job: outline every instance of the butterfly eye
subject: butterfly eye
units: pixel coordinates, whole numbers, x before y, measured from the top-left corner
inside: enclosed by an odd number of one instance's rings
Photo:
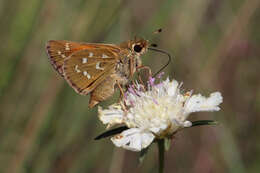
[[[135,45],[134,47],[134,51],[138,53],[140,53],[141,52],[143,47],[142,47],[139,45]]]

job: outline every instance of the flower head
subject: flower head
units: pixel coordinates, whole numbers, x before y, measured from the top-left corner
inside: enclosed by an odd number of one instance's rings
[[[202,111],[216,111],[220,110],[219,105],[222,101],[222,95],[218,92],[211,93],[207,98],[199,94],[193,96],[191,91],[184,93],[180,90],[182,84],[180,84],[175,80],[171,80],[167,79],[156,85],[154,78],[150,78],[147,88],[138,83],[129,87],[128,91],[125,94],[125,105],[121,104],[113,104],[107,109],[103,109],[99,106],[98,112],[100,120],[109,127],[119,124],[124,124],[129,128],[121,133],[111,138],[112,142],[117,146],[134,151],[140,151],[150,145],[155,138],[163,138],[172,136],[176,132],[181,129],[193,125],[187,119],[190,113]]]

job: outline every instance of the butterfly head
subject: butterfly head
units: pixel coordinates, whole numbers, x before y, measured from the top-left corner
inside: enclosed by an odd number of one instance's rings
[[[121,43],[120,47],[125,48],[129,50],[135,54],[139,55],[143,54],[147,51],[148,47],[148,40],[147,40],[140,38],[135,38],[134,40],[130,40],[126,42]]]
[[[141,38],[135,38],[135,39],[130,41],[129,44],[129,49],[133,50],[131,51],[137,54],[142,54],[146,52],[148,47],[148,40],[145,40]]]

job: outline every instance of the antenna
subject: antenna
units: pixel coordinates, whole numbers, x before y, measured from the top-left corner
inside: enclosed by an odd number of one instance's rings
[[[171,55],[167,52],[163,50],[155,48],[148,47],[148,50],[150,50],[162,53],[168,56],[168,61],[160,70],[156,72],[153,76],[154,77],[157,75],[170,64],[171,60]],[[154,46],[154,44],[150,45],[153,46]]]
[[[148,46],[148,50],[150,50],[162,53],[168,56],[168,60],[166,64],[158,71],[152,76],[155,77],[157,75],[170,64],[171,60],[171,55],[167,52],[163,50],[155,48],[156,46],[157,48],[157,44],[152,43],[150,46],[149,48]],[[154,34],[157,34],[162,32],[162,28],[160,28],[156,30],[152,33]]]
[[[157,29],[157,30],[153,32],[153,34],[157,34],[161,32],[162,32],[162,28],[161,28]]]

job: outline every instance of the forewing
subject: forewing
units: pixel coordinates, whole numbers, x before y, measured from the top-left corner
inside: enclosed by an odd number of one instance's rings
[[[50,61],[55,70],[62,76],[63,76],[63,69],[62,67],[66,58],[70,56],[71,54],[76,52],[77,51],[82,50],[88,48],[85,44],[75,42],[60,40],[61,41],[51,40],[49,41],[48,41],[46,46],[47,52],[49,56]]]
[[[85,49],[74,53],[66,59],[64,63],[63,70],[65,78],[72,88],[77,92],[81,94],[85,95],[92,91],[98,85],[110,75],[115,72],[115,67],[118,56],[115,52],[110,49],[102,48],[98,48],[94,49]]]
[[[93,49],[108,49],[112,51],[115,55],[119,53],[120,49],[118,46],[111,44],[104,44],[86,43],[82,43],[69,41],[61,40],[50,40],[49,42],[48,40],[46,47],[49,58],[51,63],[54,68],[60,75],[64,77],[63,70],[64,60],[74,53],[78,51],[80,51],[86,49],[92,50]]]

